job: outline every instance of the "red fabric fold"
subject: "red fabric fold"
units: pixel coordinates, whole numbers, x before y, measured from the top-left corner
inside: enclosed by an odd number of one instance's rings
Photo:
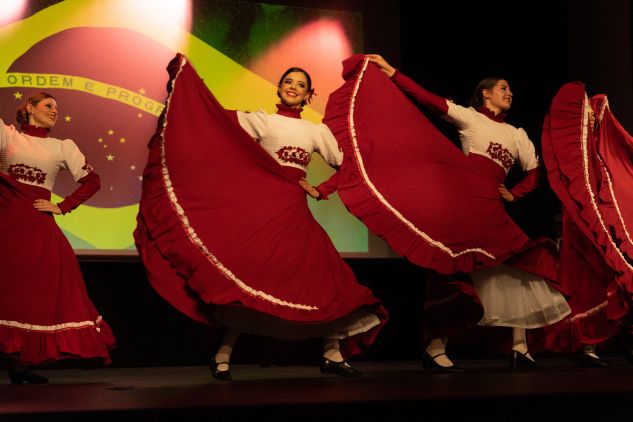
[[[579,349],[583,344],[597,344],[617,334],[620,328],[620,320],[628,313],[633,277],[630,236],[627,232],[627,225],[633,215],[633,206],[630,186],[633,181],[632,143],[630,137],[610,112],[606,96],[600,95],[588,100],[583,82],[573,82],[563,85],[553,100],[542,130],[542,152],[550,184],[563,204],[563,234],[559,270],[559,278],[569,295],[568,301],[573,313],[561,322],[544,329],[544,346],[550,350],[567,352]],[[589,120],[591,109],[595,114],[595,123],[592,129]]]
[[[584,345],[598,344],[617,334],[621,328],[619,320],[627,314],[628,306],[625,298],[615,282],[615,273],[606,263],[602,256],[590,239],[587,239],[563,209],[563,233],[560,256],[558,278],[568,295],[567,300],[572,312],[568,317],[558,323],[542,328],[545,340],[544,348],[551,351],[566,353],[578,350]]]
[[[584,235],[593,242],[608,264],[616,273],[616,281],[629,296],[633,290],[633,265],[630,234],[627,228],[633,226],[633,204],[630,186],[633,180],[633,166],[630,153],[631,138],[617,122],[608,108],[596,110],[597,130],[591,130],[585,108],[588,102],[584,85],[580,81],[564,84],[555,97],[545,120],[542,135],[542,148],[550,185],[561,201],[570,218]]]

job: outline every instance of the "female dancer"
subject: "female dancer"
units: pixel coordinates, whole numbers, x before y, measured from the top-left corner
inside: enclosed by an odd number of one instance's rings
[[[225,110],[210,93],[184,56],[178,55],[170,64],[170,93],[155,136],[151,141],[135,238],[153,287],[178,309],[196,320],[227,327],[223,343],[211,362],[211,371],[216,379],[230,380],[230,356],[239,333],[244,331],[285,339],[324,338],[324,349],[321,372],[345,377],[362,375],[344,360],[372,342],[388,316],[370,290],[358,284],[351,270],[341,259],[327,235],[310,214],[305,195],[298,182],[304,176],[313,152],[318,151],[330,165],[339,165],[343,156],[327,126],[306,122],[300,118],[301,107],[308,102],[313,91],[309,75],[303,70],[294,67],[283,74],[276,89],[280,101],[277,114],[269,115],[262,111],[246,113]]]
[[[17,122],[21,124],[21,132],[0,120],[0,250],[2,274],[0,281],[0,352],[10,359],[9,377],[12,384],[30,383],[34,384],[47,383],[48,379],[34,372],[30,366],[67,358],[100,359],[106,363],[110,361],[109,350],[116,344],[111,332],[88,298],[81,272],[73,250],[52,216],[70,212],[93,195],[100,187],[99,178],[73,141],[48,137],[58,118],[57,101],[52,95],[42,92],[31,96],[17,112]],[[57,175],[61,169],[68,170],[81,186],[59,204],[50,203],[51,194]]]
[[[547,284],[556,280],[556,262],[549,243],[532,241],[515,224],[504,209],[502,200],[513,201],[523,196],[536,186],[538,178],[538,163],[533,146],[524,131],[503,122],[512,102],[512,94],[508,82],[501,78],[486,78],[476,88],[470,108],[462,107],[428,92],[388,64],[381,56],[372,54],[365,57],[352,57],[344,64],[346,84],[330,96],[324,122],[331,128],[345,152],[345,162],[334,178],[317,189],[324,198],[336,186],[345,205],[373,231],[387,240],[394,250],[417,264],[443,274],[470,273],[476,292],[458,276],[451,284],[457,286],[453,293],[437,303],[471,304],[451,314],[454,326],[432,327],[435,334],[424,355],[425,366],[445,371],[457,370],[445,353],[446,337],[473,322],[479,297],[483,306],[484,316],[478,324],[513,327],[512,366],[534,367],[534,361],[528,352],[525,329],[544,326],[561,320],[570,311],[563,295]],[[422,114],[405,99],[402,92],[429,110],[440,114],[458,129],[462,145],[462,152],[457,151]],[[503,185],[504,177],[516,161],[527,174],[523,181],[510,190]],[[431,291],[443,283],[429,281]],[[378,68],[394,82],[391,87]],[[427,329],[436,324],[439,320],[429,322]],[[367,60],[379,66],[368,65]],[[423,200],[414,199],[423,194]]]

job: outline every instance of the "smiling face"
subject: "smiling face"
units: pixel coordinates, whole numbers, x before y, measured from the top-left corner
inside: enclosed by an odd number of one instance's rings
[[[57,120],[57,104],[55,98],[45,98],[34,104],[29,102],[26,107],[29,114],[29,124],[44,128],[52,128],[55,124]]]
[[[298,108],[303,106],[309,99],[312,93],[309,80],[305,73],[298,71],[292,71],[285,75],[281,80],[278,87],[278,95],[284,105],[293,108]]]
[[[492,88],[483,90],[482,92],[484,100],[484,106],[485,106],[496,114],[508,111],[511,107],[513,94],[510,89],[509,83],[505,79],[500,79]]]

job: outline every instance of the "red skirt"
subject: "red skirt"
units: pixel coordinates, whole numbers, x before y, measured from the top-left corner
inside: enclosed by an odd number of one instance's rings
[[[542,135],[542,149],[550,183],[563,205],[564,227],[559,276],[570,295],[569,302],[573,312],[568,318],[546,330],[546,346],[553,350],[566,351],[576,349],[582,344],[598,343],[617,333],[619,320],[628,312],[627,300],[633,291],[633,246],[629,229],[633,224],[633,196],[631,188],[633,181],[633,142],[631,136],[622,128],[609,109],[605,96],[601,95],[588,100],[583,83],[573,82],[564,85],[554,98],[544,124]],[[589,105],[594,110],[596,118],[595,129],[591,129],[586,109]]]
[[[563,233],[559,264],[559,280],[568,294],[567,300],[572,312],[568,317],[558,323],[543,328],[544,340],[543,347],[547,350],[566,353],[580,349],[584,345],[598,344],[617,334],[621,328],[619,321],[628,311],[628,306],[622,291],[615,281],[615,273],[606,263],[596,246],[587,238],[570,218],[567,212],[563,208]]]
[[[442,274],[466,273],[476,269],[503,263],[541,276],[556,287],[556,255],[554,243],[547,239],[531,240],[514,222],[506,211],[498,190],[506,175],[503,169],[487,157],[471,154],[467,156],[450,142],[433,124],[378,68],[358,55],[345,60],[343,74],[346,83],[330,95],[324,121],[332,130],[344,152],[345,158],[336,178],[339,195],[351,213],[364,222],[371,231],[381,237],[399,254],[414,263]],[[477,322],[483,313],[476,292],[464,277],[431,277],[426,308],[437,316],[428,316],[430,336],[449,335]]]
[[[28,364],[39,364],[67,358],[99,359],[106,363],[110,362],[109,350],[115,346],[115,340],[109,327],[99,314],[88,297],[80,269],[74,251],[50,214],[35,210],[32,205],[35,199],[50,199],[50,191],[18,182],[6,175],[0,173],[0,250],[2,274],[0,284],[0,353],[15,357]]]
[[[611,113],[608,107],[596,109],[597,129],[592,131],[589,127],[585,109],[587,102],[584,85],[579,82],[564,84],[554,99],[544,123],[542,143],[544,159],[552,188],[560,199],[570,218],[584,235],[594,243],[610,267],[616,271],[616,282],[630,295],[633,290],[633,246],[631,232],[633,225],[633,193],[630,187],[633,182],[633,164],[630,158],[633,153],[633,141]]]
[[[350,268],[343,261],[326,233],[313,217],[308,207],[305,193],[298,183],[300,176],[296,170],[280,166],[238,125],[235,114],[222,108],[184,57],[178,55],[170,64],[170,93],[155,136],[151,141],[148,163],[143,176],[143,191],[135,234],[136,244],[148,272],[149,280],[159,293],[175,307],[193,319],[213,324],[213,305],[236,305],[299,325],[328,324],[362,308],[368,309],[378,316],[380,323],[367,331],[347,338],[340,343],[347,357],[371,344],[387,318],[387,313],[369,289],[359,284]]]

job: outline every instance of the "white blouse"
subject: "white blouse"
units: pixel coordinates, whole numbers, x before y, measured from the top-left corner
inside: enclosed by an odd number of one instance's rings
[[[471,153],[486,156],[504,168],[507,173],[517,159],[523,171],[528,171],[538,167],[538,159],[536,155],[534,146],[523,129],[515,127],[507,123],[495,121],[471,107],[467,108],[447,101],[448,105],[447,117],[457,128],[459,133],[463,152],[467,155]]]
[[[240,124],[280,165],[294,167],[306,171],[314,151],[318,152],[330,166],[339,166],[343,159],[343,155],[334,136],[328,127],[323,124],[316,124],[306,120],[275,114],[268,114],[262,110],[250,113],[237,111],[238,120]]]
[[[60,170],[68,170],[76,181],[84,177],[92,171],[92,167],[86,161],[85,157],[74,142],[69,139],[62,140],[49,137],[44,138],[27,135],[19,131],[13,126],[7,126],[0,118],[0,172],[6,174],[23,183],[42,187],[52,191],[57,176]]]

